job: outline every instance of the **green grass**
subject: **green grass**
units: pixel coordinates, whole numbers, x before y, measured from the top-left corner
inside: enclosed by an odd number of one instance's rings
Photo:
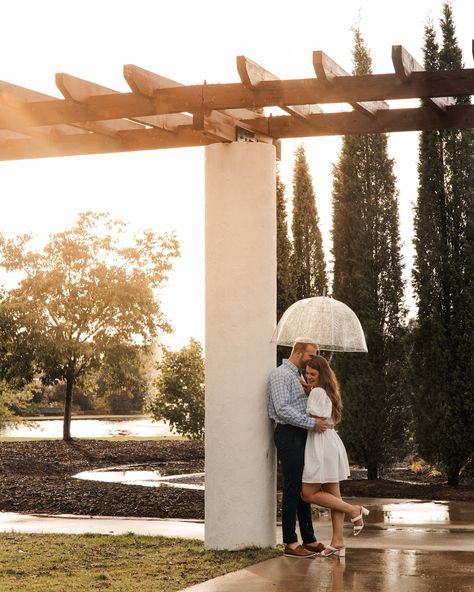
[[[192,585],[259,562],[280,555],[281,551],[274,549],[248,549],[241,551],[206,551],[201,541],[129,535],[116,536],[98,535],[60,535],[3,533],[0,546],[0,591],[5,592],[80,592],[89,591],[138,592],[174,592]]]

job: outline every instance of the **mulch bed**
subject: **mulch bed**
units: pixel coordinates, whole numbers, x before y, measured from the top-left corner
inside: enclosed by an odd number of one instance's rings
[[[73,475],[86,470],[126,465],[138,465],[142,468],[166,469],[167,473],[204,472],[204,445],[200,442],[167,440],[159,441],[126,441],[76,440],[69,444],[61,441],[45,441],[0,442],[0,511],[30,513],[68,514],[99,516],[115,516],[204,519],[204,492],[199,490],[182,489],[167,487],[145,487],[74,479]],[[410,473],[404,475],[397,472],[396,481],[390,478],[373,481],[357,478],[340,484],[344,496],[474,501],[474,489],[467,486],[451,487],[442,482],[429,482]],[[399,482],[407,477],[416,483]]]

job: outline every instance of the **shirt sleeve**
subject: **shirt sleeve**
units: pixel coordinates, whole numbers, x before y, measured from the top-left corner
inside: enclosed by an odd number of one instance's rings
[[[326,392],[323,388],[319,387],[312,389],[308,398],[307,410],[309,414],[314,415],[319,417],[323,417],[328,418],[332,416],[332,403],[328,396]]]
[[[310,430],[314,429],[315,421],[306,414],[299,411],[291,403],[291,386],[288,378],[280,374],[274,373],[270,378],[270,392],[273,405],[278,418],[281,422],[290,424],[299,427]]]

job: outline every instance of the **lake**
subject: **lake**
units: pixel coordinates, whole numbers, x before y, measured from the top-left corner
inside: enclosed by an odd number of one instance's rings
[[[99,438],[117,436],[151,437],[177,435],[170,430],[168,423],[163,421],[155,422],[150,417],[144,416],[135,417],[125,416],[116,417],[112,416],[108,418],[90,418],[84,417],[71,419],[71,437],[76,438]],[[53,419],[34,418],[25,425],[10,426],[0,432],[0,437],[29,438],[62,438],[63,430],[63,418]]]

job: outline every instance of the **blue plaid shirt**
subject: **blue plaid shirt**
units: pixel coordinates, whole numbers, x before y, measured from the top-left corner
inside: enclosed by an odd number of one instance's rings
[[[314,419],[308,416],[306,410],[308,398],[300,382],[300,377],[298,369],[294,364],[285,359],[281,365],[273,370],[270,376],[268,384],[268,414],[271,419],[278,423],[289,424],[309,430],[313,430],[315,423]]]

